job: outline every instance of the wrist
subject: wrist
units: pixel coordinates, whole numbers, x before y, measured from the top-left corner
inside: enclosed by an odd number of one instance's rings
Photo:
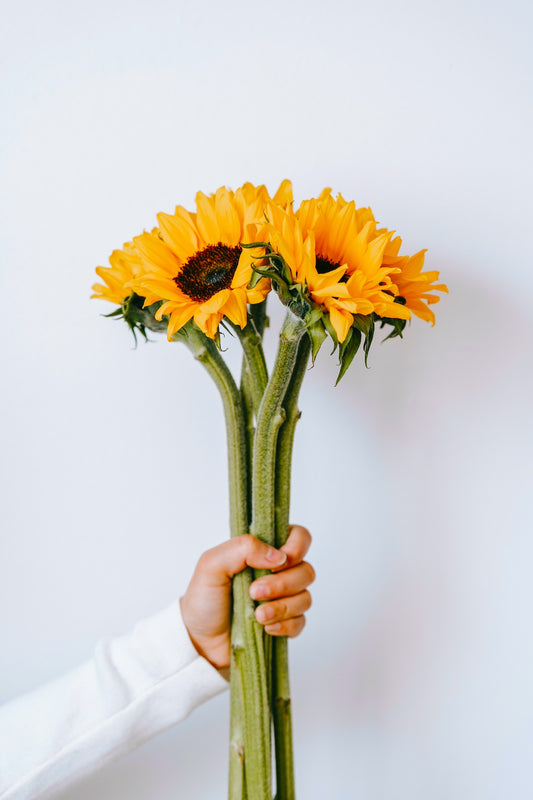
[[[180,606],[182,619],[192,644],[199,655],[210,663],[214,668],[223,673],[226,678],[225,671],[229,671],[230,663],[230,648],[228,635],[225,633],[218,635],[208,635],[199,633],[195,628],[194,624],[189,621],[187,611],[185,598],[180,598]]]

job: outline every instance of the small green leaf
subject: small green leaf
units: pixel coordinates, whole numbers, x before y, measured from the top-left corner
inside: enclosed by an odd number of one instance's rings
[[[121,318],[123,315],[123,311],[122,307],[117,307],[114,311],[108,314],[105,314],[101,315],[107,318],[112,318],[117,317]]]
[[[373,329],[374,323],[373,316],[372,314],[368,315],[354,314],[354,326],[359,330],[366,336],[367,336],[370,330]]]
[[[337,386],[340,381],[343,377],[351,364],[360,346],[362,338],[361,332],[356,328],[351,328],[351,335],[341,344],[340,368],[335,385]]]
[[[314,363],[317,355],[327,335],[321,320],[320,320],[307,328],[311,343],[311,350],[312,362]]]
[[[373,339],[375,327],[374,321],[372,318],[372,325],[368,332],[365,336],[364,348],[365,358],[365,365],[368,369],[368,358]]]
[[[322,320],[324,325],[334,344],[334,346],[331,354],[334,353],[338,345],[338,340],[336,332],[330,320],[329,314],[325,313],[327,314],[323,314]]]
[[[248,289],[253,289],[261,279],[263,277],[267,277],[258,269],[253,268],[252,276],[248,285]]]
[[[381,327],[384,327],[385,324],[388,324],[392,327],[392,331],[383,340],[383,342],[397,337],[403,338],[403,332],[406,326],[407,320],[399,319],[388,319],[383,321]]]
[[[269,243],[264,242],[260,242],[248,243],[247,244],[240,242],[240,247],[244,249],[251,249],[261,247],[267,248],[271,249]]]
[[[343,342],[339,346],[339,362],[342,360],[344,352],[349,345],[353,335],[353,328],[350,328],[346,337]]]

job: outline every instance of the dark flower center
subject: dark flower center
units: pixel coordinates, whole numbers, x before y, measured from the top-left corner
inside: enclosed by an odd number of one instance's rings
[[[319,274],[325,274],[333,271],[338,268],[341,264],[319,254],[316,254],[316,269]],[[348,275],[343,275],[340,280],[340,282],[347,282],[348,278]]]
[[[233,247],[220,243],[209,245],[189,258],[182,268],[179,274],[173,279],[176,285],[189,297],[196,302],[205,302],[222,289],[229,289],[239,261],[241,251],[241,247]]]

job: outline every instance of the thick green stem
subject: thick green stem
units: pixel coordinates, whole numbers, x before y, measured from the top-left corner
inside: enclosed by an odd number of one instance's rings
[[[246,357],[243,355],[241,374],[241,382],[240,389],[243,405],[245,423],[247,446],[247,499],[248,521],[250,527],[252,516],[252,501],[251,482],[252,468],[253,442],[255,431],[254,413],[252,389],[251,383],[252,379],[247,363]]]
[[[268,379],[268,373],[262,345],[262,335],[265,325],[266,315],[266,302],[258,304],[261,308],[256,310],[262,313],[255,313],[258,319],[256,324],[252,315],[247,325],[244,329],[229,323],[240,339],[243,350],[243,357],[241,373],[241,394],[243,401],[245,413],[248,450],[248,474],[251,478],[252,470],[253,444],[255,432],[255,421]],[[251,525],[252,515],[252,489],[251,480],[248,480],[248,504],[249,522]]]
[[[246,327],[242,329],[237,326],[232,326],[239,338],[244,351],[243,373],[243,383],[246,387],[252,400],[254,413],[257,416],[268,379],[268,373],[262,343],[262,337],[251,318]]]
[[[267,692],[268,676],[260,627],[255,619],[254,604],[249,595],[249,587],[252,579],[251,570],[247,569],[235,576],[233,583],[232,650],[232,707],[229,797],[233,800],[271,800],[270,712]],[[247,445],[244,412],[241,394],[226,364],[212,341],[191,325],[182,339],[210,374],[219,389],[223,403],[227,431],[230,486],[230,523],[232,536],[237,536],[248,532],[248,492]]]
[[[286,637],[274,637],[272,644],[272,709],[274,728],[276,761],[276,800],[295,800],[294,768],[292,738],[292,724],[288,656],[288,643]],[[283,403],[286,414],[286,419],[279,433],[276,460],[276,533],[275,544],[279,549],[288,537],[292,454],[295,429],[301,414],[298,408],[298,397],[308,363],[310,351],[310,340],[306,334],[300,341],[295,367]]]
[[[276,449],[279,430],[286,417],[283,402],[297,357],[300,340],[305,330],[305,324],[289,311],[280,334],[280,341],[278,353],[271,377],[266,388],[259,408],[254,441],[252,484],[253,488],[253,510],[252,533],[263,541],[273,545],[275,541],[276,526],[275,521],[275,483]]]
[[[278,433],[285,420],[285,412],[283,403],[297,358],[300,340],[305,330],[305,324],[289,312],[280,333],[279,349],[271,377],[264,391],[258,413],[254,440],[252,482],[252,533],[261,540],[273,545],[276,537],[276,457]],[[264,648],[269,676],[271,672],[271,650],[272,638],[263,632]],[[272,687],[269,679],[268,694],[270,700]],[[265,571],[255,571],[256,577]]]
[[[230,673],[230,741],[228,794],[229,800],[245,800],[246,796],[244,751],[244,738],[245,734],[244,727],[244,691],[242,674],[243,670],[235,649],[232,645],[232,655]],[[236,640],[237,634],[232,636],[232,643]]]

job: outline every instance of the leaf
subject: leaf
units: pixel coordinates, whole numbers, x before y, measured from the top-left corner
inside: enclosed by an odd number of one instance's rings
[[[341,346],[340,357],[340,368],[335,385],[336,387],[347,371],[360,347],[362,336],[361,332],[356,328],[351,328],[351,334]]]
[[[372,325],[368,332],[365,336],[364,348],[365,358],[365,365],[368,369],[368,357],[371,345],[373,340],[375,327],[374,320],[372,320]]]
[[[117,307],[114,311],[108,314],[103,314],[104,317],[107,318],[119,317],[119,318],[123,316],[123,311],[122,307]]]
[[[336,332],[331,323],[330,319],[329,314],[323,314],[322,320],[324,325],[334,344],[334,346],[331,354],[334,353],[338,345],[338,340]]]
[[[317,355],[327,335],[321,320],[320,320],[307,328],[309,337],[311,341],[311,350],[312,362],[314,363]]]
[[[374,323],[373,314],[368,315],[354,314],[354,326],[366,336],[368,335],[370,330],[374,328]]]
[[[258,269],[252,267],[253,271],[250,281],[248,285],[248,289],[253,289],[263,277],[271,277],[263,273]]]
[[[251,249],[261,247],[271,249],[269,244],[265,242],[244,243],[240,242],[239,244],[241,248],[246,249]]]
[[[393,329],[382,341],[384,342],[390,339],[398,337],[403,338],[403,332],[406,326],[407,320],[399,319],[387,319],[382,322],[381,327],[383,328],[385,324],[389,324]]]
[[[343,342],[339,346],[339,364],[342,359],[344,352],[348,346],[350,342],[353,335],[353,328],[350,328],[346,337]]]

